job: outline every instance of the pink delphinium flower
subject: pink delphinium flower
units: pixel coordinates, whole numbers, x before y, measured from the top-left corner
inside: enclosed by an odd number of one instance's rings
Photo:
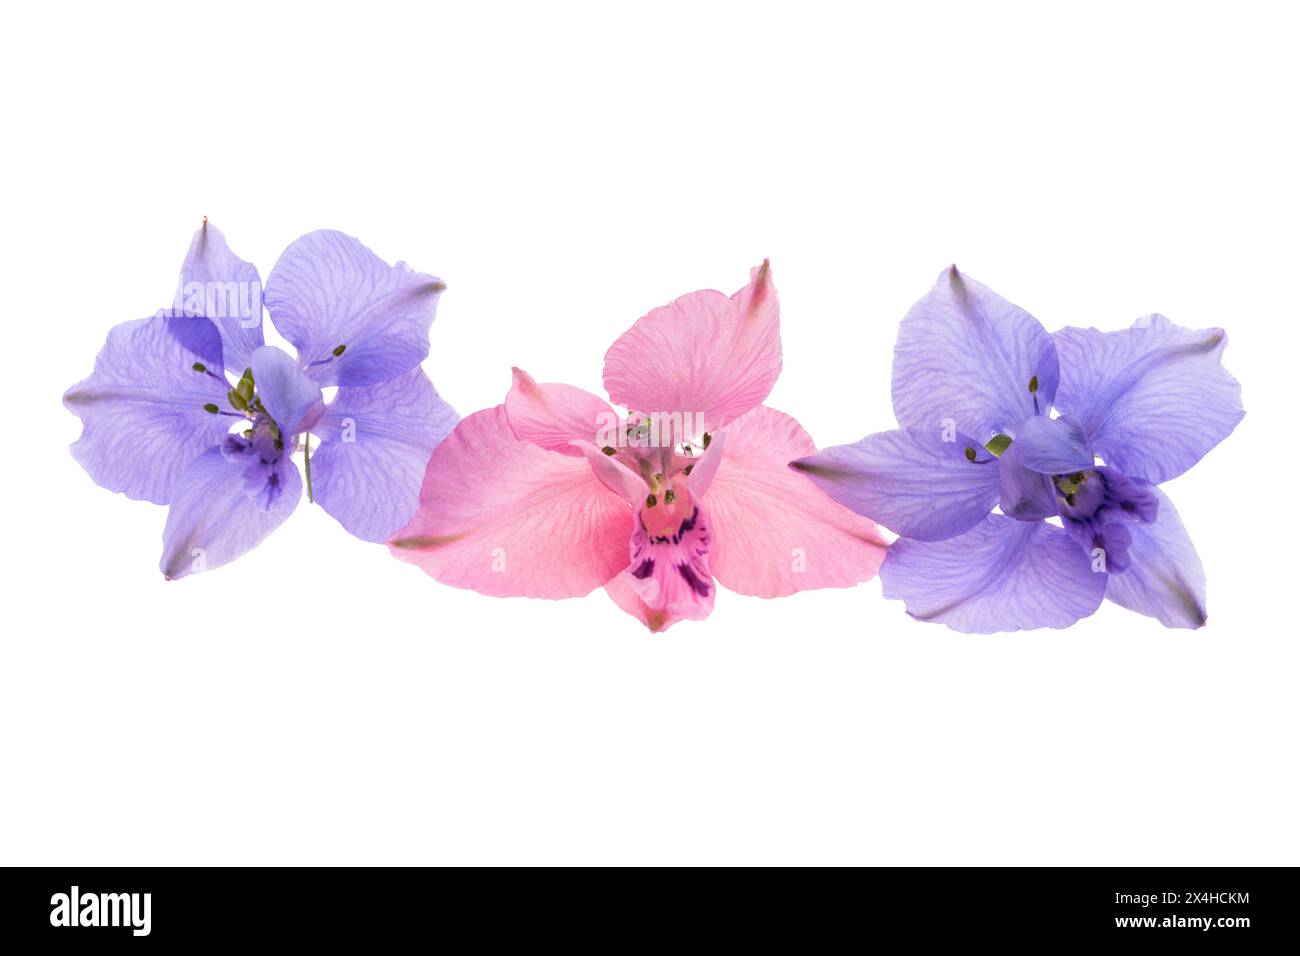
[[[787,468],[787,461],[814,453],[815,443],[793,418],[762,404],[782,369],[778,302],[767,262],[752,271],[750,283],[730,298],[714,290],[691,293],[640,318],[605,354],[604,383],[613,403],[636,410],[620,416],[600,397],[566,384],[540,384],[518,368],[505,404],[466,417],[430,457],[416,515],[388,542],[394,555],[417,565],[441,582],[495,596],[576,598],[603,586],[615,602],[654,631],[710,614],[716,582],[741,594],[770,598],[814,588],[851,586],[875,576],[886,550],[876,524],[836,503]]]

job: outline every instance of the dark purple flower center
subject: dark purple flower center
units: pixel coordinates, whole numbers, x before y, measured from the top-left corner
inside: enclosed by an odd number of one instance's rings
[[[1095,562],[1101,562],[1099,570],[1122,572],[1130,566],[1132,537],[1129,525],[1136,523],[1149,524],[1155,520],[1158,509],[1158,500],[1150,488],[1105,466],[1055,476],[1052,481],[1057,493],[1060,513],[1065,529],[1076,537]]]

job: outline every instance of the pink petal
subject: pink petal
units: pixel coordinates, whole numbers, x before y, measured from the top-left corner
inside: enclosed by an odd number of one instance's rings
[[[631,541],[629,567],[622,577],[649,610],[665,613],[667,620],[703,620],[713,608],[716,589],[710,570],[711,524],[707,514],[691,497],[684,478],[679,476],[672,484],[672,491],[648,499],[638,509]]]
[[[711,556],[712,573],[723,586],[743,594],[765,597],[785,596],[802,590],[826,587],[849,587],[876,575],[887,549],[875,523],[839,505],[803,477],[786,467],[789,461],[815,453],[815,443],[791,416],[761,405],[727,428],[725,453],[704,501],[713,523],[714,540]]]
[[[428,463],[418,509],[408,525],[387,542],[394,556],[417,565],[443,583],[491,595],[557,598],[584,596],[627,567],[631,507],[599,482],[585,458],[553,453],[514,438],[504,405],[470,415],[436,448]]]
[[[645,480],[621,462],[605,454],[593,444],[589,442],[574,442],[574,447],[587,458],[588,462],[597,478],[610,490],[633,505],[639,505],[646,497],[648,490]]]
[[[514,367],[514,383],[505,404],[509,422],[516,438],[571,457],[583,454],[570,443],[576,440],[594,442],[602,431],[616,432],[619,423],[617,415],[605,400],[581,389],[565,384],[539,384],[526,372]]]
[[[766,261],[752,271],[750,284],[729,298],[714,290],[688,294],[643,316],[609,348],[605,356],[604,383],[612,401],[639,412],[704,416],[703,431],[715,429],[740,417],[765,399],[779,375],[781,364],[778,299]]]
[[[632,587],[627,574],[619,574],[607,584],[605,590],[612,600],[622,609],[645,624],[652,633],[658,633],[666,630],[684,618],[662,609],[656,610],[647,605]]]

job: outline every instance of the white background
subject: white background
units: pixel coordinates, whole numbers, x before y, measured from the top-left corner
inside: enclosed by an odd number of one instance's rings
[[[780,4],[279,5],[226,3],[10,9],[3,38],[4,464],[4,633],[0,656],[0,862],[29,864],[372,863],[822,863],[1297,864],[1296,307],[1300,157],[1295,14],[1264,4]],[[503,399],[511,365],[599,392],[604,349],[641,313],[691,289],[741,287],[751,266],[770,256],[782,303],[785,370],[768,403],[796,416],[824,446],[890,427],[889,367],[897,321],[950,261],[1030,310],[1045,324],[1117,328],[1155,310],[1186,326],[1228,329],[1227,366],[1244,384],[1245,422],[1191,472],[1168,485],[1210,577],[1208,628],[1175,632],[1112,605],[1069,630],[973,638],[913,621],[873,583],[768,602],[721,593],[711,620],[652,637],[601,593],[568,602],[497,600],[441,586],[305,505],[255,552],[214,573],[166,584],[156,569],[165,510],[98,489],[65,451],[80,429],[59,397],[88,372],[110,326],[166,306],[192,233],[205,213],[265,276],[284,245],[310,229],[334,227],[448,281],[425,369],[463,415]]]

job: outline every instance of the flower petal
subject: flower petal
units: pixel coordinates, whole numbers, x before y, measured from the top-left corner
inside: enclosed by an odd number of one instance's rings
[[[894,543],[880,573],[885,598],[905,600],[908,613],[919,620],[941,622],[953,629],[968,633],[986,633],[1048,627],[1063,628],[1095,612],[1106,590],[1106,574],[1092,572],[1086,554],[1064,530],[1043,522],[1024,522],[993,513],[965,535],[934,543],[902,538]]]
[[[591,442],[574,441],[571,446],[585,456],[596,477],[611,491],[632,505],[638,505],[645,499],[648,489],[645,480],[620,461],[605,454]]]
[[[1035,415],[1027,419],[1016,432],[1014,442],[1021,466],[1042,474],[1056,475],[1093,467],[1094,457],[1082,428],[1071,420],[1064,418],[1053,419],[1043,415]]]
[[[208,321],[201,318],[175,319],[157,316],[114,326],[97,358],[91,375],[64,394],[65,406],[83,421],[82,435],[71,447],[72,454],[98,485],[134,498],[166,505],[183,470],[202,452],[217,445],[227,433],[232,419],[204,411],[205,403],[226,407],[227,383],[221,377],[193,370],[200,356],[169,331],[171,322],[182,321],[192,327]],[[208,335],[216,334],[208,322]]]
[[[710,551],[713,538],[709,518],[703,509],[692,499],[679,478],[676,484],[683,493],[672,503],[659,502],[653,506],[644,505],[637,510],[630,546],[630,564],[624,575],[628,584],[650,612],[662,612],[665,621],[706,619],[713,608],[716,590],[710,570]]]
[[[766,406],[758,406],[727,428],[724,454],[702,503],[712,518],[714,538],[710,559],[713,575],[724,586],[739,593],[767,597],[783,596],[807,589],[850,586],[873,577],[885,555],[885,544],[875,523],[836,503],[787,466],[789,461],[815,453],[815,443],[793,418]]]
[[[643,600],[632,586],[627,573],[621,573],[606,584],[605,589],[610,598],[622,609],[639,620],[653,633],[660,633],[684,619],[679,613],[675,613],[672,609],[653,609]]]
[[[505,403],[510,425],[516,437],[545,449],[573,456],[581,455],[582,451],[573,445],[573,441],[596,442],[599,436],[619,427],[618,417],[609,404],[597,396],[568,384],[539,384],[526,372],[514,367],[514,381]]]
[[[1050,406],[1057,387],[1058,364],[1051,337],[1033,316],[951,267],[944,272],[930,292],[913,306],[901,323],[894,353],[892,392],[894,409],[899,425],[927,430],[952,426],[984,443],[995,434],[1011,433],[1024,420]]]
[[[1065,328],[1054,335],[1065,374],[1055,403],[1061,411],[1079,421],[1098,455],[1127,475],[1159,483],[1172,479],[1188,469],[1230,433],[1243,416],[1239,384],[1221,364],[1227,339],[1222,329],[1191,330],[1174,325],[1162,315],[1142,317],[1128,330],[1104,333],[1095,329]]]
[[[1122,606],[1157,619],[1168,627],[1199,628],[1206,623],[1206,579],[1200,559],[1171,501],[1156,486],[1147,484],[1147,488],[1159,501],[1154,523],[1131,522],[1125,525],[1131,536],[1128,551],[1129,566],[1122,572],[1109,574],[1106,597]]]
[[[791,468],[809,478],[836,501],[860,515],[869,516],[898,534],[922,540],[939,540],[964,533],[988,515],[999,499],[997,461],[979,442],[957,433],[944,433],[937,429],[902,429],[870,435],[854,444],[831,447],[790,463]]]
[[[322,439],[311,460],[313,498],[351,534],[366,541],[383,542],[401,528],[411,517],[418,505],[420,488],[431,453],[458,423],[458,415],[437,393],[422,369],[418,366],[399,377],[374,386],[342,387],[312,431]]]
[[[279,426],[287,438],[309,429],[319,420],[325,408],[320,386],[296,365],[293,359],[281,349],[273,346],[263,346],[255,351],[250,358],[257,394],[270,416]]]
[[[1002,454],[998,463],[998,473],[1000,496],[1000,506],[1004,514],[1022,521],[1037,521],[1058,515],[1058,504],[1057,495],[1050,476],[1028,469],[1022,464],[1020,443],[1017,439]]]
[[[355,239],[335,231],[318,231],[299,238],[284,251],[268,278],[265,299],[274,325],[296,348],[320,385],[364,386],[390,380],[417,366],[429,353],[428,335],[444,283],[433,276],[414,272],[404,262],[392,267]]]
[[[194,459],[177,482],[163,534],[164,546],[160,569],[169,580],[178,579],[200,571],[214,569],[235,559],[255,546],[283,522],[297,505],[301,492],[301,479],[296,468],[287,460],[275,472],[279,487],[275,496],[252,495],[245,479],[246,464],[237,458],[229,458],[218,448],[212,448]]]
[[[465,417],[429,458],[417,511],[405,527],[387,542],[394,556],[417,565],[443,583],[491,595],[560,598],[581,596],[605,584],[628,564],[629,504],[599,482],[586,460],[546,451],[514,437],[503,405]]]
[[[182,266],[173,315],[202,316],[211,320],[219,331],[223,355],[223,364],[214,363],[210,354],[204,358],[205,362],[218,370],[222,367],[229,369],[237,376],[248,366],[252,352],[263,345],[263,290],[257,269],[231,251],[223,234],[206,220],[196,233]]]
[[[772,388],[781,370],[781,353],[778,297],[766,262],[752,271],[750,284],[729,298],[713,290],[688,294],[643,316],[609,348],[605,356],[604,383],[612,401],[636,411],[651,414],[701,415],[704,432],[721,427],[762,403]]]

